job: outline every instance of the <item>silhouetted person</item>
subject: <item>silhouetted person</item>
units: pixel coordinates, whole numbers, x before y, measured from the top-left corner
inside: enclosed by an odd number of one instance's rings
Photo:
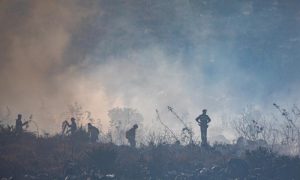
[[[88,132],[90,140],[92,143],[96,142],[98,139],[99,132],[98,128],[97,128],[90,123],[88,123]]]
[[[136,123],[132,128],[127,131],[126,132],[126,138],[128,139],[128,143],[129,142],[131,147],[135,147],[136,145],[136,141],[135,139],[136,135],[136,131],[138,127],[138,126]]]
[[[202,140],[201,144],[204,146],[208,145],[207,144],[207,132],[208,124],[211,120],[207,114],[206,115],[207,110],[205,109],[203,109],[203,113],[196,118],[196,120],[198,123],[200,127],[201,133],[201,140]]]
[[[28,125],[29,121],[25,121],[23,124],[22,119],[22,115],[20,114],[18,114],[18,116],[16,120],[15,130],[16,134],[16,135],[20,135],[23,131],[23,126]]]
[[[71,135],[74,135],[77,129],[77,125],[75,120],[76,119],[72,117],[71,120],[71,124],[67,123],[66,124],[69,128],[67,132],[68,134],[70,131]]]

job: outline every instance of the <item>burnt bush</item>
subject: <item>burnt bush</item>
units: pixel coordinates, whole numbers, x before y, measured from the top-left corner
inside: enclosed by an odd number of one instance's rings
[[[116,148],[115,146],[108,144],[110,145],[103,145],[99,147],[96,147],[92,149],[86,153],[86,162],[90,168],[94,168],[101,171],[102,173],[106,174],[110,173],[114,173],[116,169],[115,168],[117,155]]]
[[[264,177],[264,178],[275,179],[299,179],[300,177],[300,171],[299,173],[300,165],[300,160],[298,156],[293,157],[293,156],[280,155],[273,152],[269,149],[265,148],[258,148],[257,150],[251,151],[247,151],[246,153],[245,160],[247,161],[251,168],[252,172],[252,174],[259,178]]]
[[[124,145],[118,146],[111,143],[90,143],[86,138],[85,132],[81,132],[77,134],[80,137],[72,136],[62,136],[58,135],[46,137],[36,137],[34,134],[26,133],[19,137],[14,136],[11,132],[5,132],[5,135],[0,135],[1,144],[0,149],[0,177],[11,177],[24,180],[25,175],[27,179],[63,179],[67,177],[73,179],[109,179],[107,178],[116,179],[232,179],[236,178],[245,179],[299,179],[300,160],[299,157],[287,156],[278,155],[267,148],[261,148],[251,151],[249,151],[236,155],[236,145],[228,145],[217,144],[212,147],[208,147],[204,148],[196,144],[185,145],[160,143],[158,144],[145,145],[139,148],[132,148]]]

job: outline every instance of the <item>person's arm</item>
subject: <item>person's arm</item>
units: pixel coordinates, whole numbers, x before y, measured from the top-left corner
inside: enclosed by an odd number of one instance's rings
[[[196,122],[200,123],[199,119],[200,121],[200,116],[199,115],[196,119],[195,118]]]
[[[211,120],[209,116],[207,116],[208,118],[208,123],[212,121]]]
[[[71,132],[71,125],[67,122],[69,121],[65,121],[66,123],[66,127],[68,127],[66,133],[67,134]]]
[[[66,125],[70,128],[71,126],[68,121],[66,121]]]
[[[30,122],[28,121],[24,121],[26,122],[22,123],[22,126],[24,126],[28,124]]]

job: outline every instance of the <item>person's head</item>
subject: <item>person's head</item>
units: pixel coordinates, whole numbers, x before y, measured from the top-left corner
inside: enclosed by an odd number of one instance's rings
[[[75,118],[73,116],[71,119],[72,122],[75,122]]]
[[[20,114],[18,114],[18,119],[21,119],[22,117],[22,115]]]
[[[93,126],[92,125],[91,123],[88,123],[88,126],[89,128]]]
[[[208,110],[204,109],[202,110],[203,114],[206,114],[208,112],[206,111]]]
[[[138,128],[138,125],[136,124],[132,127],[136,129]]]

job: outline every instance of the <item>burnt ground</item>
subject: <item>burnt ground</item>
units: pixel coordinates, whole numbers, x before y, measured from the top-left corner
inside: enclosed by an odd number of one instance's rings
[[[47,137],[39,137],[30,133],[25,133],[21,136],[17,137],[14,133],[7,131],[2,131],[0,135],[0,178],[5,179],[97,179],[203,179],[207,180],[234,179],[300,179],[300,157],[280,155],[264,147],[258,147],[252,150],[242,149],[236,145],[226,144],[216,144],[212,146],[202,147],[197,144],[191,144],[183,146],[178,144],[156,144],[150,143],[134,149],[124,145],[118,146],[112,143],[99,143],[91,144],[88,140],[87,134],[83,131],[78,133],[73,137],[65,137],[58,135]]]

